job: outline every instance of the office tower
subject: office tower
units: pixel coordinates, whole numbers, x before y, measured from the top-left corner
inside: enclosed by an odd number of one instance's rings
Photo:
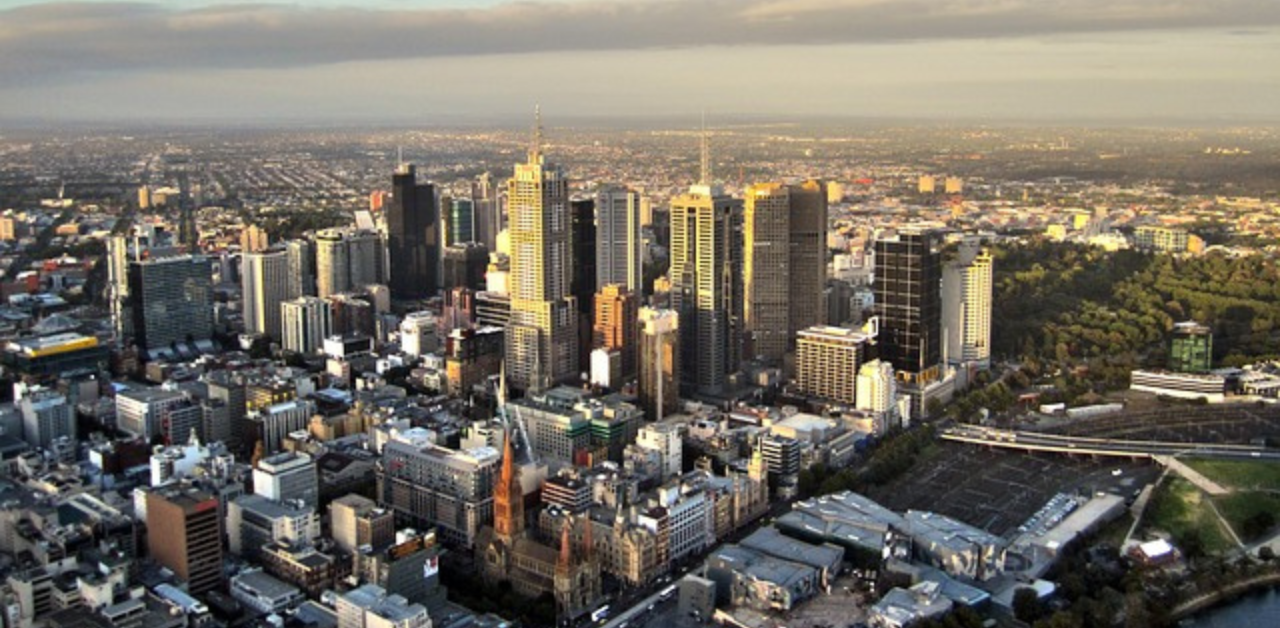
[[[506,226],[501,213],[501,206],[498,196],[498,187],[493,184],[491,175],[486,172],[478,177],[473,183],[472,190],[474,221],[476,231],[474,240],[485,245],[488,250],[497,252],[497,236]]]
[[[196,597],[222,587],[222,550],[223,528],[218,499],[213,494],[180,484],[154,490],[147,494],[146,503],[147,538],[151,558],[187,583],[187,592]]]
[[[390,266],[390,285],[392,296],[398,300],[426,298],[435,295],[439,288],[440,233],[434,186],[429,183],[417,184],[415,168],[410,164],[401,164],[393,176],[393,198],[386,212],[386,217]],[[356,285],[380,281],[362,281]]]
[[[475,204],[473,200],[464,198],[451,198],[448,206],[447,235],[446,244],[450,245],[476,242],[475,213]]]
[[[468,288],[475,291],[485,290],[485,275],[488,267],[489,251],[484,245],[476,242],[466,242],[457,244],[451,244],[445,248],[443,262],[443,279],[441,286],[446,291],[456,288]]]
[[[301,295],[288,292],[291,288],[288,254],[285,249],[277,248],[261,252],[247,253],[243,256],[242,286],[245,332],[262,334],[278,340],[282,337],[281,316],[281,303]]]
[[[288,256],[289,278],[290,283],[289,294],[297,296],[316,296],[316,255],[315,246],[311,241],[300,239],[286,241],[284,245]]]
[[[240,245],[242,253],[251,253],[265,251],[270,245],[270,238],[268,233],[258,225],[250,224],[242,229],[240,237]]]
[[[425,606],[417,603],[411,603],[401,595],[390,594],[384,589],[374,584],[366,584],[338,596],[335,605],[337,619],[337,628],[431,628],[432,624]]]
[[[905,228],[896,235],[877,239],[874,246],[875,255],[874,310],[879,319],[880,327],[879,339],[880,357],[892,364],[899,379],[907,383],[924,386],[938,378],[941,355],[941,269],[940,256],[936,249],[936,236],[933,232]]]
[[[149,353],[168,350],[177,343],[191,343],[210,339],[212,335],[211,272],[206,257],[186,255],[173,257],[133,261],[128,266],[133,331],[136,344]]]
[[[304,354],[314,354],[320,350],[324,338],[330,336],[332,326],[330,305],[326,300],[313,296],[302,296],[280,304],[282,333],[282,347],[286,351]]]
[[[606,284],[595,296],[594,329],[592,346],[621,353],[621,374],[624,380],[636,377],[638,366],[637,361],[639,298],[620,284]]]
[[[838,327],[816,326],[799,332],[797,340],[796,375],[794,382],[797,392],[812,397],[852,406],[856,400],[856,384],[854,375],[865,360],[868,346],[874,339],[874,333],[867,333]]]
[[[826,275],[826,199],[824,185],[816,180],[794,185],[774,183],[753,185],[747,189],[743,218],[744,330],[751,357],[762,357],[774,363],[781,363],[786,353],[794,347],[796,332],[825,322],[824,292]]]
[[[680,382],[679,317],[675,311],[645,307],[639,310],[638,360],[639,364],[639,397],[641,406],[649,420],[658,421],[678,411],[679,388]]]
[[[385,283],[386,273],[382,239],[376,232],[353,229],[347,230],[331,229],[320,232],[316,238],[316,267],[317,295],[323,298],[331,295],[349,291],[367,285]]]
[[[515,165],[514,176],[508,182],[511,252],[511,321],[507,328],[506,359],[510,384],[520,390],[543,389],[555,383],[574,380],[578,372],[578,307],[570,292],[574,260],[571,248],[571,228],[567,178],[560,168],[545,161],[541,144],[541,124],[539,115],[527,163]]]
[[[1208,373],[1212,367],[1212,331],[1210,327],[1191,321],[1175,323],[1170,344],[1169,369],[1174,372],[1187,373]]]
[[[670,211],[671,233],[670,258],[671,305],[679,314],[682,390],[686,395],[715,394],[724,391],[731,375],[739,370],[741,357],[742,277],[742,205],[710,182],[710,161],[707,137],[703,137],[703,168],[700,183],[692,186],[689,192],[672,199]]]
[[[133,335],[131,303],[129,296],[129,239],[123,235],[112,235],[107,242],[107,254],[106,258],[108,275],[107,294],[114,331],[118,342]]]
[[[959,249],[958,258],[944,265],[942,285],[942,318],[946,360],[952,364],[975,364],[980,368],[990,367],[993,265],[990,251],[975,245],[963,244]]]
[[[592,319],[594,295],[596,291],[596,236],[595,199],[578,199],[571,202],[570,207],[572,231],[571,244],[572,266],[571,293],[576,302],[578,313],[577,331],[578,335],[578,350],[577,365],[579,370],[585,370],[589,364],[592,341]]]
[[[298,452],[286,452],[262,458],[255,466],[253,473],[254,494],[276,501],[297,500],[313,508],[318,505],[319,497],[318,473],[315,462],[309,454]]]
[[[826,184],[820,181],[811,180],[790,186],[790,266],[788,348],[794,347],[797,331],[827,323],[825,293],[827,265],[828,202]]]
[[[641,292],[642,272],[642,245],[640,203],[640,196],[637,192],[623,188],[605,188],[597,194],[595,207],[596,211],[596,290],[600,289],[609,284],[619,284],[632,293],[637,295]]]
[[[392,512],[379,506],[375,501],[358,494],[350,494],[331,501],[329,508],[331,527],[331,535],[338,547],[349,553],[354,553],[362,546],[380,548],[388,546],[394,539],[395,531],[394,516]]]
[[[895,415],[897,399],[895,375],[892,366],[887,362],[879,360],[872,360],[860,366],[856,378],[856,409],[883,415],[887,418]],[[876,433],[881,433],[888,428],[887,422],[881,422]]]
[[[17,405],[22,417],[22,438],[34,449],[50,449],[55,441],[63,437],[76,440],[76,421],[74,408],[65,395],[52,390],[39,389],[24,395]]]
[[[480,530],[493,519],[493,487],[500,454],[491,448],[483,447],[470,450],[453,450],[425,442],[410,442],[394,440],[383,447],[383,464],[377,470],[377,494],[380,502],[395,512],[398,520],[422,530],[435,527],[442,541],[454,547],[472,547]]]

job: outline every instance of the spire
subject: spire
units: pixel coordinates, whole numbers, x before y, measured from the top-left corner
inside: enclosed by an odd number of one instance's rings
[[[540,105],[535,105],[535,118],[529,155],[529,164],[535,164],[541,162],[541,154],[543,142],[543,132],[542,121],[540,111]]]
[[[510,429],[504,429],[504,447],[500,481],[500,487],[504,490],[509,490],[512,484],[514,477],[514,460],[515,456],[513,442],[513,435]]]
[[[562,526],[560,545],[560,551],[557,569],[568,572],[572,564],[571,529],[570,520],[566,520]]]
[[[706,127],[706,120],[705,111],[703,111],[702,118],[700,157],[700,176],[699,183],[702,185],[710,185],[712,176],[709,137]]]

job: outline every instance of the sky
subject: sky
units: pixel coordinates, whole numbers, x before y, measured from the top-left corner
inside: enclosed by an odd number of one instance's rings
[[[0,0],[0,121],[224,121],[341,122],[506,122],[526,118],[536,102],[547,116],[621,118],[714,115],[791,119],[815,116],[897,117],[992,121],[1169,120],[1228,124],[1280,121],[1280,0],[364,0],[296,0],[287,3],[202,0],[59,2]]]

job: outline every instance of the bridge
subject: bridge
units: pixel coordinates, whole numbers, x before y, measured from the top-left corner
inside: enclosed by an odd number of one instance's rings
[[[1017,450],[1027,452],[1044,452],[1077,455],[1156,459],[1162,463],[1165,457],[1186,456],[1225,459],[1280,461],[1280,450],[1251,445],[1118,439],[1060,435],[1017,430],[1002,430],[978,426],[963,425],[946,429],[940,434],[941,439],[983,446]]]

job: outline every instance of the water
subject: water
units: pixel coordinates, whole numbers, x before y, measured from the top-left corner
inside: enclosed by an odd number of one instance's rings
[[[1180,623],[1180,626],[1191,628],[1209,628],[1264,627],[1280,625],[1280,590],[1271,588],[1264,591],[1253,593],[1200,613]]]

